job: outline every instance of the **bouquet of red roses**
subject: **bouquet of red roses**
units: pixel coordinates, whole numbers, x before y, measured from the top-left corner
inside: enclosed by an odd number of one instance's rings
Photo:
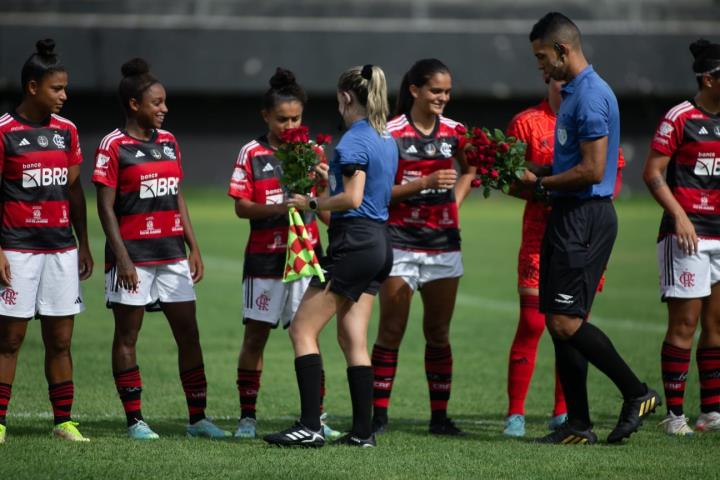
[[[274,155],[281,161],[281,182],[285,190],[290,193],[296,193],[305,195],[309,194],[317,179],[314,168],[320,161],[320,155],[316,148],[330,143],[331,139],[330,135],[318,134],[315,142],[310,141],[309,130],[305,125],[300,127],[287,129],[283,132],[280,138],[281,144]]]
[[[274,154],[281,161],[281,172],[280,179],[284,190],[288,193],[294,193],[308,195],[318,180],[314,167],[320,162],[321,156],[317,148],[329,143],[332,138],[328,135],[318,134],[315,142],[311,142],[308,128],[303,125],[297,128],[286,129],[282,134],[280,139],[282,143]],[[306,276],[319,276],[320,280],[324,283],[324,276],[302,217],[295,207],[289,209],[289,228],[286,255],[286,263],[283,276],[283,282],[290,282]]]
[[[461,139],[460,147],[464,149],[467,160],[470,165],[477,167],[476,179],[473,183],[474,187],[483,187],[483,195],[487,198],[490,194],[492,189],[499,190],[506,194],[509,193],[511,185],[516,182],[523,173],[526,167],[525,153],[527,145],[513,136],[506,136],[499,128],[491,131],[487,128],[473,128],[469,131],[464,125],[459,125],[455,128]]]

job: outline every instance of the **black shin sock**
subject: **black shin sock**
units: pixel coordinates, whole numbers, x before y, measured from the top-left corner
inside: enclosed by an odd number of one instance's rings
[[[368,438],[372,432],[371,423],[373,392],[373,371],[371,366],[355,366],[347,368],[347,374],[350,390],[352,405],[353,420],[352,433],[360,438]]]
[[[322,366],[321,356],[318,354],[310,354],[299,357],[295,359],[295,367],[298,386],[300,394],[301,404],[301,416],[300,420],[302,424],[311,429],[316,431],[320,430],[320,410]]]
[[[568,411],[568,421],[572,427],[581,430],[585,430],[592,427],[590,418],[587,391],[588,360],[567,341],[553,338],[557,370],[565,397]]]

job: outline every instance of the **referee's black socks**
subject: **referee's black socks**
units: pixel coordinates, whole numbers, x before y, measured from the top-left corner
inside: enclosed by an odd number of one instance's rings
[[[322,365],[322,360],[320,354],[309,354],[295,358],[295,367],[301,402],[301,415],[300,422],[306,427],[315,431],[319,431],[321,427],[320,420]]]
[[[370,437],[372,433],[371,419],[372,413],[373,387],[373,382],[374,378],[373,371],[371,366],[353,366],[347,368],[347,374],[352,404],[353,422],[351,433],[362,439]]]
[[[567,341],[553,337],[557,372],[565,397],[567,407],[568,421],[571,426],[579,430],[586,430],[592,427],[589,411],[587,388],[588,360],[574,347]]]
[[[584,321],[575,333],[569,338],[568,342],[586,357],[588,361],[610,378],[620,391],[625,399],[635,398],[647,394],[647,388],[640,381],[615,349],[611,341],[599,328],[588,322]]]

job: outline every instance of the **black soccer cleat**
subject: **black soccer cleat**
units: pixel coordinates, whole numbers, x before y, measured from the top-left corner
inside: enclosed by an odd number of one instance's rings
[[[338,439],[332,443],[332,445],[345,446],[349,446],[367,448],[372,448],[376,447],[376,440],[374,432],[367,438],[363,439],[358,437],[351,433],[348,433]]]
[[[435,435],[458,436],[466,436],[469,434],[457,427],[453,421],[449,418],[446,418],[441,421],[437,422],[431,422],[429,425],[429,433]]]
[[[574,428],[566,421],[557,429],[546,436],[535,439],[535,443],[546,444],[584,445],[589,445],[597,443],[598,439],[597,435],[589,428],[585,430],[581,430]]]
[[[385,432],[388,422],[388,418],[372,417],[372,423],[371,428],[373,434],[380,434]]]
[[[269,444],[284,447],[322,447],[325,443],[325,439],[323,433],[322,428],[318,431],[311,430],[298,421],[291,427],[283,431],[266,435],[262,438]]]
[[[645,417],[654,412],[657,407],[662,405],[662,401],[660,396],[655,390],[647,388],[647,393],[639,397],[629,399],[624,401],[618,421],[617,425],[608,436],[607,443],[616,443],[621,442],[624,438],[629,438],[632,433],[636,432],[642,424]]]

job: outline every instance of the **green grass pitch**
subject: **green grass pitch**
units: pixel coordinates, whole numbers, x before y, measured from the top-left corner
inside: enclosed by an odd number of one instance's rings
[[[213,442],[185,438],[186,407],[177,371],[176,349],[162,314],[147,314],[140,338],[138,355],[144,383],[143,408],[146,420],[163,438],[153,443],[132,442],[126,437],[124,417],[112,380],[110,354],[113,326],[110,312],[103,305],[102,249],[104,240],[90,199],[91,241],[97,267],[92,278],[83,285],[88,310],[77,318],[73,345],[76,391],[74,414],[91,443],[73,444],[50,437],[52,418],[43,371],[43,352],[38,323],[33,321],[21,353],[8,416],[8,441],[0,447],[1,476],[8,479],[155,478],[476,478],[712,478],[718,475],[720,434],[707,434],[688,439],[668,438],[655,426],[665,413],[662,407],[625,446],[538,446],[524,440],[508,440],[501,435],[506,406],[507,355],[517,321],[516,262],[523,202],[498,198],[485,199],[471,198],[461,211],[465,275],[461,282],[452,330],[455,373],[449,414],[472,435],[461,439],[428,437],[429,400],[424,376],[420,302],[414,304],[391,403],[389,431],[378,438],[378,448],[370,451],[333,447],[316,450],[287,450],[267,447],[262,440]],[[247,235],[247,222],[234,218],[232,201],[219,190],[192,190],[186,195],[206,266],[205,280],[197,286],[200,330],[209,385],[208,412],[223,428],[234,430],[239,409],[235,380],[236,362],[242,336],[242,254]],[[592,321],[602,327],[641,378],[660,391],[659,352],[666,321],[665,307],[658,301],[655,238],[661,209],[650,200],[618,201],[619,235],[608,271],[605,290],[596,300]],[[286,331],[273,331],[266,351],[258,413],[260,435],[288,426],[300,410],[290,347]],[[323,334],[322,345],[328,388],[326,407],[336,428],[349,427],[350,405],[344,365],[332,322]],[[553,380],[552,347],[546,336],[541,343],[536,371],[527,402],[528,438],[543,435],[552,404]],[[591,367],[589,389],[595,430],[603,440],[614,424],[621,405],[620,395],[608,380]],[[686,411],[693,421],[699,412],[697,373],[693,361],[688,385]],[[371,345],[378,325],[375,315],[369,333]]]

